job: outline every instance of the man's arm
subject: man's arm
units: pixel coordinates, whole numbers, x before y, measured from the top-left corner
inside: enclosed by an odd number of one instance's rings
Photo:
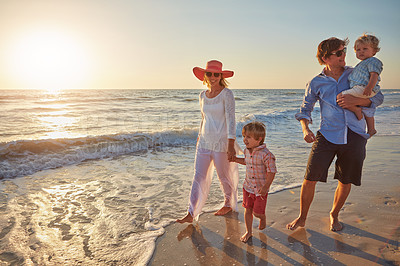
[[[316,95],[313,90],[312,82],[309,82],[306,87],[305,94],[302,103],[300,107],[300,111],[299,112],[295,114],[295,118],[299,121],[303,120],[301,119],[305,119],[311,123],[312,123],[312,119],[311,114],[314,108],[314,106],[318,99]]]
[[[344,94],[339,94],[337,98],[337,102],[340,107],[347,109],[351,109],[355,106],[359,106],[366,107],[375,108],[383,103],[384,95],[379,91],[375,96],[368,99],[360,98],[348,94],[342,95]]]
[[[349,94],[339,94],[337,100],[338,105],[345,109],[350,109],[354,107],[355,106],[361,106],[368,107],[372,104],[371,103],[370,99],[366,98],[359,98]]]

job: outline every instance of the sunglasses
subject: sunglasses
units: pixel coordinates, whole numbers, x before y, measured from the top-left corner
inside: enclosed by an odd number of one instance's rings
[[[336,55],[338,57],[342,56],[343,52],[345,55],[347,51],[347,47],[344,48],[344,49],[336,51],[336,52],[330,54],[332,55]]]
[[[221,73],[217,73],[207,72],[205,73],[207,77],[212,77],[210,76],[214,75],[214,77],[219,77]]]

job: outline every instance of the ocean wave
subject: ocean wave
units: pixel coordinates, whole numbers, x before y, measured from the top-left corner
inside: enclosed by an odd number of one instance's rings
[[[394,91],[388,90],[384,90],[382,91],[385,97],[393,95],[394,95],[398,96],[396,95],[400,94],[400,91],[398,90]]]
[[[238,124],[244,125],[245,124],[254,121],[259,121],[268,124],[273,124],[277,123],[278,120],[280,124],[280,120],[285,119],[294,120],[294,115],[298,112],[299,108],[290,108],[283,111],[274,111],[267,114],[248,114],[241,116],[238,120]]]
[[[391,105],[389,106],[383,106],[383,107],[381,106],[377,107],[377,110],[382,111],[388,112],[389,111],[394,111],[399,112],[400,110],[400,105]]]
[[[122,134],[99,136],[93,136],[70,139],[21,140],[4,143],[0,143],[0,179],[7,178],[12,178],[26,175],[30,175],[42,170],[58,168],[63,166],[77,164],[86,160],[111,158],[114,157],[148,150],[161,149],[164,147],[171,147],[195,144],[198,130],[190,129],[178,131],[168,131],[153,133],[144,133]]]
[[[198,98],[185,98],[187,99],[182,99],[183,102],[191,102],[198,101]]]

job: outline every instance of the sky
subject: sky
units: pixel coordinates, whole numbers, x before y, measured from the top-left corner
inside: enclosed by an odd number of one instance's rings
[[[217,59],[224,63],[223,70],[233,70],[236,74],[228,80],[232,89],[303,89],[308,81],[321,72],[322,68],[316,57],[317,46],[321,41],[330,37],[349,38],[350,42],[346,60],[347,65],[355,66],[358,62],[353,49],[354,41],[365,32],[376,35],[380,40],[381,51],[376,55],[384,64],[380,85],[382,89],[400,89],[400,30],[400,0],[351,0],[326,1],[294,0],[280,1],[258,0],[204,0],[200,1],[182,0],[0,0],[0,88],[71,88],[198,89],[204,85],[193,76],[192,68],[196,66],[204,68],[208,60]]]

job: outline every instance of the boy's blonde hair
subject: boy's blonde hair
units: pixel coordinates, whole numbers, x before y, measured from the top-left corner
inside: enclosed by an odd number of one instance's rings
[[[252,121],[254,122],[249,123],[244,126],[242,130],[242,134],[245,133],[251,135],[254,139],[258,139],[261,138],[259,145],[262,145],[264,142],[266,134],[266,127],[263,123],[256,121]]]
[[[222,72],[221,74],[221,78],[219,82],[219,84],[225,88],[227,88],[229,84],[226,80],[226,79],[222,77]],[[203,85],[207,85],[208,89],[209,88],[211,87],[211,83],[210,85],[208,78],[206,76],[206,75],[204,76]]]
[[[377,37],[373,35],[364,34],[358,38],[355,42],[354,46],[354,50],[356,51],[357,45],[361,43],[371,46],[372,50],[373,48],[375,52],[376,53],[380,51],[379,42],[380,42],[378,38]]]

